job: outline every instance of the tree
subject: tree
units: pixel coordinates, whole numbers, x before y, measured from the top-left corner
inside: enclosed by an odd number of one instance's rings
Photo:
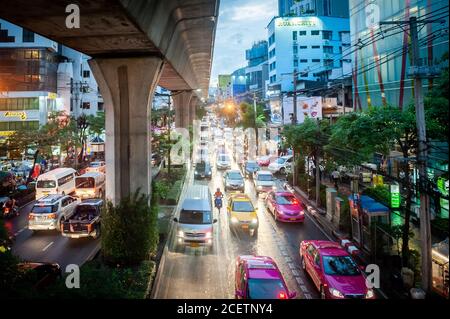
[[[256,117],[255,114],[255,110],[254,105],[244,102],[239,105],[240,110],[241,118],[239,125],[245,129],[250,128],[255,129],[256,139],[256,149],[259,150],[259,135],[258,128],[262,128],[266,127],[267,117],[264,111],[264,107],[260,104],[256,105]]]
[[[289,125],[284,127],[283,136],[285,137],[287,144],[291,145],[294,151],[294,154],[300,154],[304,156],[307,154],[314,159],[316,171],[315,177],[316,183],[316,205],[320,205],[320,160],[324,154],[324,147],[328,144],[331,128],[328,120],[314,120],[307,117],[303,123],[296,125]]]
[[[97,112],[97,116],[91,115],[88,116],[87,120],[89,124],[89,134],[97,136],[97,137],[105,132],[105,112]]]

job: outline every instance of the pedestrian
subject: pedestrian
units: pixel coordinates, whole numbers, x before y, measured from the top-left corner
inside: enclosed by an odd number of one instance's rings
[[[335,188],[336,188],[337,191],[338,189],[338,185],[339,175],[340,175],[338,171],[336,169],[332,172],[332,176]]]

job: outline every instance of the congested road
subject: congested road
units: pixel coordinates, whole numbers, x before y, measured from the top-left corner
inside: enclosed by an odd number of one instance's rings
[[[257,196],[251,179],[245,179],[245,192],[251,199],[257,210],[259,221],[258,235],[254,238],[244,233],[231,233],[225,207],[220,214],[214,209],[214,216],[218,221],[215,231],[212,251],[202,248],[187,247],[181,250],[175,248],[175,232],[169,237],[153,290],[153,298],[163,299],[170,298],[182,299],[219,298],[234,298],[235,261],[239,255],[255,255],[270,256],[275,260],[283,275],[290,290],[297,292],[297,298],[318,298],[319,296],[310,279],[301,269],[299,254],[299,241],[307,239],[328,239],[312,218],[307,215],[304,223],[283,224],[275,221],[273,217],[266,209],[264,201],[264,195]],[[192,169],[186,185],[199,184],[208,185],[212,194],[218,187],[223,191],[223,172],[212,165],[212,181],[194,181]],[[210,163],[215,164],[214,152],[215,148],[214,142],[209,142]],[[277,188],[282,189],[282,180],[277,179]],[[238,169],[238,165],[232,161],[232,169]],[[227,201],[226,192],[223,200],[224,206]],[[230,155],[230,149],[228,144],[227,150]],[[179,202],[183,202],[183,194]],[[181,209],[179,203],[177,210]]]
[[[12,249],[13,253],[21,259],[25,261],[58,263],[64,271],[66,265],[73,264],[80,265],[90,258],[97,252],[100,247],[100,239],[86,238],[74,239],[63,237],[59,231],[53,230],[34,232],[28,229],[28,214],[32,208],[35,201],[33,201],[20,208],[20,215],[11,219],[5,221],[5,225],[8,231],[14,238],[14,243]]]

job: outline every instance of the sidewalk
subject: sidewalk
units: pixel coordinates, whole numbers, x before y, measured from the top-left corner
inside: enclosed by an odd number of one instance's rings
[[[329,239],[339,242],[343,239],[347,239],[350,238],[350,234],[340,232],[326,217],[326,210],[320,207],[317,207],[313,199],[309,199],[306,193],[302,191],[299,187],[295,186],[293,187],[287,184],[288,186],[287,188],[296,193],[302,200],[305,204],[308,212],[320,226],[325,233]],[[349,196],[351,193],[349,188],[344,185],[340,185],[339,191],[342,195]],[[380,289],[376,289],[377,293],[383,297],[384,299],[388,299],[387,295]],[[322,183],[328,187],[333,187],[334,189],[334,184],[325,181]]]

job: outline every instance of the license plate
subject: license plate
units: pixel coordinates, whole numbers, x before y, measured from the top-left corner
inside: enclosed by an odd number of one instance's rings
[[[295,218],[290,218],[291,221],[295,221],[297,219]]]
[[[245,224],[243,225],[242,226],[243,229],[248,229],[249,227],[249,225]]]
[[[193,247],[199,247],[199,243],[191,243],[190,246]]]

